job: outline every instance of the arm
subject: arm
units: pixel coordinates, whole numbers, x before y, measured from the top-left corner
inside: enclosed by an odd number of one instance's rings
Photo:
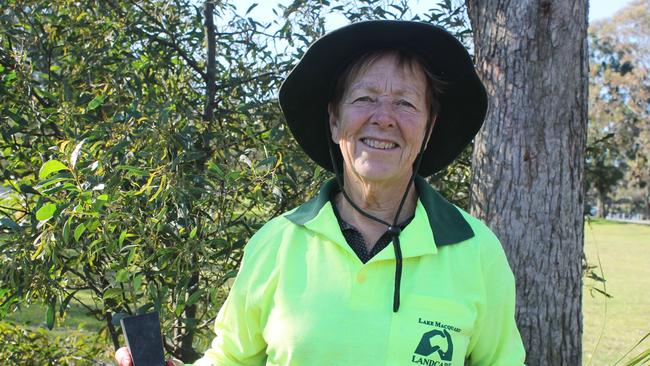
[[[270,222],[251,238],[244,251],[244,257],[236,279],[225,302],[218,313],[215,323],[215,331],[216,335],[205,355],[193,365],[197,366],[218,365],[263,365],[266,361],[266,351],[267,345],[263,337],[264,326],[270,309],[275,288],[276,256],[274,241],[269,234],[274,226]]]
[[[524,365],[525,351],[515,320],[515,281],[504,252],[494,234],[490,235],[494,245],[488,245],[484,257],[486,263],[483,266],[483,275],[485,291],[485,303],[481,306],[475,333],[470,342],[470,365],[510,366],[519,365]]]
[[[266,358],[266,345],[262,337],[262,331],[259,320],[259,312],[252,309],[247,303],[246,294],[237,287],[236,282],[220,311],[215,322],[215,330],[216,336],[203,357],[193,365],[197,366],[218,365],[263,365]]]

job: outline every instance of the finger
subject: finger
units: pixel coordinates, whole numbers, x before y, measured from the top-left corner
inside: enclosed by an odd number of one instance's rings
[[[127,347],[122,347],[117,350],[115,354],[115,358],[118,363],[118,366],[133,366],[132,359],[129,351]]]

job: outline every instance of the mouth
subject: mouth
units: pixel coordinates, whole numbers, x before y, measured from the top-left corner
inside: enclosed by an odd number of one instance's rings
[[[370,138],[361,138],[360,141],[365,145],[374,149],[385,150],[390,150],[399,147],[397,143],[389,141]]]

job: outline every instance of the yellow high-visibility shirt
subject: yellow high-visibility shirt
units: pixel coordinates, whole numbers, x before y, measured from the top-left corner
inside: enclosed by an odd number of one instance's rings
[[[254,235],[246,246],[242,265],[228,297],[220,311],[215,324],[216,337],[203,357],[194,365],[351,365],[394,365],[463,366],[467,360],[469,365],[524,365],[525,352],[514,318],[515,294],[514,279],[499,241],[484,224],[445,200],[419,176],[415,181],[419,198],[413,219],[400,234],[403,257],[403,271],[401,283],[401,304],[397,314],[392,311],[395,268],[394,248],[389,245],[364,264],[345,241],[328,197],[336,183],[331,181],[324,185],[317,197],[284,215],[271,220]]]

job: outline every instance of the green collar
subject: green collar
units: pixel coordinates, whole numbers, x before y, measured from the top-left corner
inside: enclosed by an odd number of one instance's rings
[[[436,246],[441,246],[453,244],[466,240],[474,236],[474,233],[469,224],[463,217],[459,209],[447,201],[424,180],[424,178],[417,176],[415,180],[415,185],[416,189],[419,194],[419,199],[426,212],[433,236],[433,239]],[[321,209],[328,203],[331,191],[336,188],[337,184],[335,180],[331,179],[324,184],[318,195],[284,216],[295,224],[303,226],[308,222],[317,216]]]

